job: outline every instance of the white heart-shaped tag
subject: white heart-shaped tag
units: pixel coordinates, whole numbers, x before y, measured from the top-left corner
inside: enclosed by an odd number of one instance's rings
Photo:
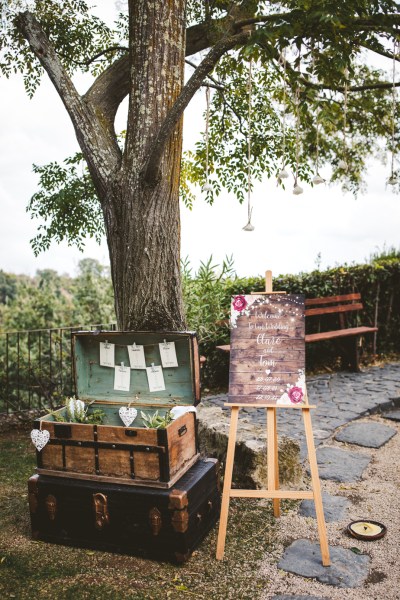
[[[272,372],[270,371],[272,370],[268,369],[264,371],[266,372],[265,373],[268,375]]]
[[[48,442],[50,438],[50,436],[49,431],[45,430],[33,429],[31,432],[31,439],[36,448],[39,452],[43,449]]]
[[[131,407],[121,407],[119,410],[119,415],[125,426],[128,427],[135,419],[137,415],[137,411],[135,408]]]

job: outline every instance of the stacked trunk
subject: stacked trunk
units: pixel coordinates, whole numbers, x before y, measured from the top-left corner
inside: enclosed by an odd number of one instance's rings
[[[146,429],[142,414],[151,415],[156,409],[161,416],[175,405],[197,404],[200,400],[199,357],[196,337],[193,333],[105,332],[80,332],[73,335],[73,354],[77,398],[91,404],[90,411],[100,408],[106,414],[102,425],[59,422],[66,409],[61,409],[36,421],[34,426],[50,433],[49,443],[37,454],[37,474],[29,480],[29,496],[33,536],[38,540],[121,551],[182,562],[187,558],[215,521],[219,512],[218,465],[216,461],[199,461],[195,412],[187,412],[162,429]],[[133,344],[143,346],[146,365],[160,365],[159,343],[174,342],[177,366],[163,369],[165,389],[150,393],[145,369],[131,370],[129,390],[122,391],[114,389],[114,369],[100,364],[100,344],[112,344],[115,365],[130,365],[126,349]],[[139,415],[129,427],[124,426],[119,415],[119,407],[128,405],[137,409]]]

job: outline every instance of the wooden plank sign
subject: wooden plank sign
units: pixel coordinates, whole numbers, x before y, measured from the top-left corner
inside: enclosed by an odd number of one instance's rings
[[[300,295],[275,294],[257,295],[238,295],[232,298],[230,326],[231,331],[230,374],[228,402],[232,404],[249,404],[301,406],[305,404],[305,362],[304,297]]]

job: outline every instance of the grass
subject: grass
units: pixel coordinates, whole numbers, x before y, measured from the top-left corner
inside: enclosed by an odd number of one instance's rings
[[[17,599],[98,600],[108,599],[119,600],[180,600],[185,597],[208,600],[257,600],[269,583],[258,574],[259,564],[265,553],[273,549],[275,524],[271,506],[264,501],[236,499],[231,502],[225,558],[222,562],[215,559],[217,528],[210,533],[186,564],[180,566],[141,559],[137,557],[66,547],[34,541],[30,537],[29,510],[27,500],[27,480],[34,470],[35,462],[35,453],[27,432],[14,432],[0,435],[0,577],[0,597]]]

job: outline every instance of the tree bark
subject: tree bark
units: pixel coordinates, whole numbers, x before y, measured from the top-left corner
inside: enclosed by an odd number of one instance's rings
[[[184,329],[185,323],[180,272],[180,236],[179,193],[180,163],[182,147],[182,117],[177,123],[164,148],[160,165],[160,178],[150,186],[143,180],[142,171],[159,130],[169,110],[179,95],[183,86],[185,47],[185,0],[166,1],[160,0],[131,0],[129,5],[130,15],[130,92],[126,143],[122,169],[111,195],[103,204],[115,297],[117,320],[120,329]]]

